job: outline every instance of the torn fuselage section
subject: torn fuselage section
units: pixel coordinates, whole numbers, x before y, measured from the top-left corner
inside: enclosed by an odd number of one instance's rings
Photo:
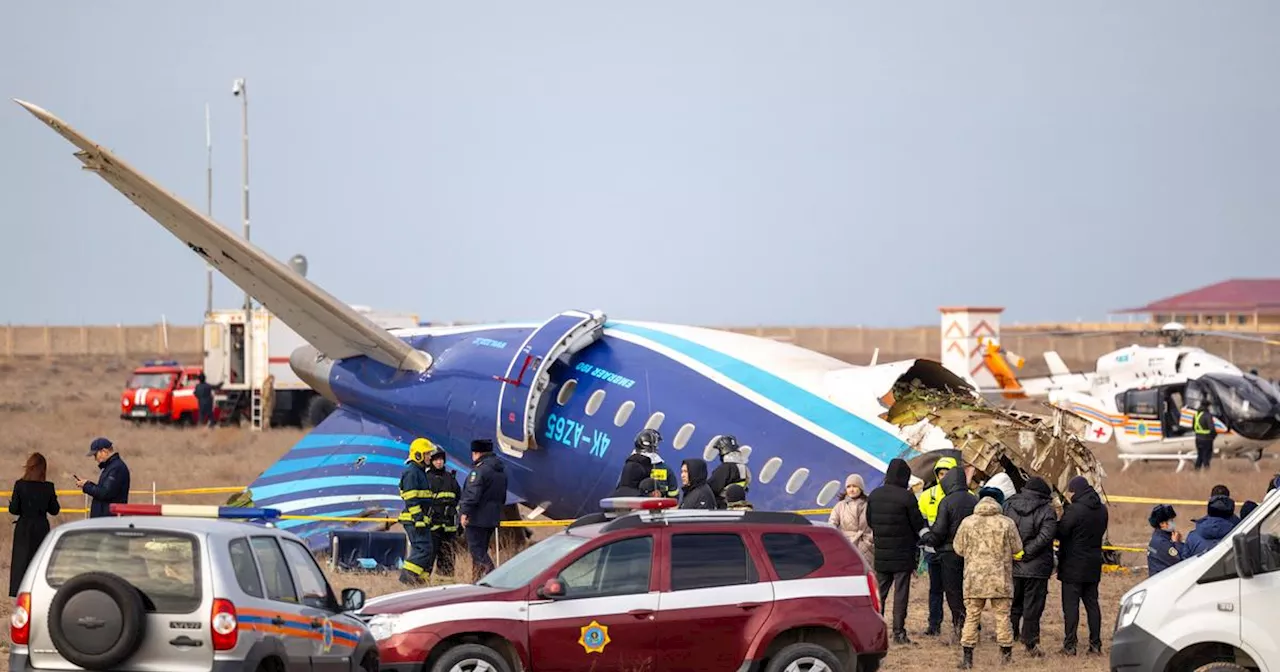
[[[1105,500],[1103,465],[1079,438],[1090,424],[1084,417],[1043,403],[1046,415],[998,408],[967,394],[956,394],[920,386],[901,390],[887,414],[886,420],[904,429],[904,438],[914,451],[906,459],[925,488],[934,483],[933,466],[940,457],[951,456],[972,469],[970,484],[980,484],[999,473],[1006,473],[1019,491],[1032,476],[1044,479],[1057,494],[1054,504],[1060,515],[1062,504],[1061,496],[1074,476],[1083,476]],[[926,436],[925,432],[910,433],[911,428],[927,426],[934,445],[926,447],[916,436]],[[946,448],[936,448],[939,434],[952,445]],[[1113,551],[1104,554],[1110,564],[1118,559]]]

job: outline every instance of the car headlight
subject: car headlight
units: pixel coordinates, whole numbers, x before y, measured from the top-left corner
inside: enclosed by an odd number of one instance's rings
[[[1116,624],[1116,630],[1128,626],[1134,622],[1145,599],[1146,591],[1145,589],[1136,592],[1127,598],[1123,603],[1119,611]]]
[[[390,638],[394,633],[395,628],[400,618],[398,614],[379,614],[373,616],[368,623],[370,631],[375,640],[380,641]]]

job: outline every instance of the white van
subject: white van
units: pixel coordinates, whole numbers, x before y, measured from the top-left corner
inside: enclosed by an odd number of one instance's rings
[[[1256,510],[1238,524],[1231,534],[1202,556],[1186,559],[1135,586],[1122,597],[1110,655],[1110,669],[1115,672],[1223,672],[1249,670],[1280,672],[1280,490],[1270,492]]]

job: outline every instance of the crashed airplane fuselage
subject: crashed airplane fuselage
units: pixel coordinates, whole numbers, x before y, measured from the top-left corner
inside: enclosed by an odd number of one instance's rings
[[[713,442],[720,435],[736,436],[755,474],[749,497],[758,509],[804,510],[831,505],[848,474],[861,474],[869,489],[880,483],[889,460],[957,445],[944,429],[921,433],[934,419],[904,423],[889,410],[923,389],[968,402],[976,398],[965,382],[933,360],[914,360],[859,367],[803,348],[758,337],[705,328],[609,320],[603,314],[567,310],[542,323],[409,329],[388,333],[310,281],[231,233],[56,117],[33,105],[20,104],[77,147],[76,158],[170,231],[178,241],[254,297],[311,344],[293,353],[290,366],[317,391],[340,407],[253,483],[242,500],[305,515],[394,517],[402,507],[397,484],[409,441],[423,435],[446,450],[461,479],[470,471],[472,439],[495,439],[508,479],[508,504],[523,503],[553,518],[573,518],[592,511],[612,492],[638,432],[655,427],[665,436],[659,452],[678,474],[682,460],[701,457],[715,466]],[[329,521],[289,520],[280,523],[318,546],[326,543],[321,531],[345,525]],[[1023,469],[1032,446],[1011,463]],[[987,474],[998,463],[987,460],[981,467]]]

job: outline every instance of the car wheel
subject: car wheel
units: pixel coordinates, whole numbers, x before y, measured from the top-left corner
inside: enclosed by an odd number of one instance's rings
[[[804,643],[796,643],[785,647],[771,658],[764,672],[843,672],[843,668],[838,660],[830,651],[819,645]]]
[[[474,644],[462,644],[449,649],[440,657],[432,668],[432,672],[475,672],[491,670],[498,672],[511,672],[511,668],[505,658],[495,650],[487,646]]]
[[[1228,662],[1222,662],[1220,661],[1207,664],[1196,668],[1194,672],[1247,672],[1247,668]]]
[[[370,653],[366,654],[362,660],[360,669],[364,672],[379,672],[379,661],[377,655],[371,651]]]
[[[85,669],[110,669],[125,661],[140,648],[146,632],[146,612],[142,593],[123,578],[106,572],[88,572],[74,577],[64,583],[54,595],[50,604],[48,620],[49,633],[56,650],[69,662]]]

